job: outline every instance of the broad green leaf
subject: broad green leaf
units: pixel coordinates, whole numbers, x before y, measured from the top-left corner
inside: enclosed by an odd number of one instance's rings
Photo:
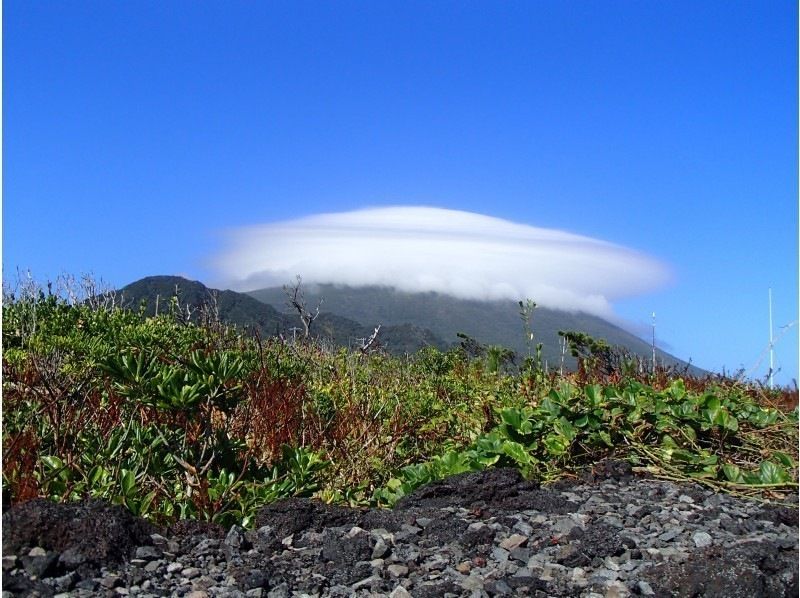
[[[608,447],[613,448],[614,446],[611,439],[610,434],[606,431],[599,431],[599,436]]]
[[[734,432],[738,431],[738,420],[727,412],[723,411],[718,415],[720,425],[725,429]]]
[[[741,483],[743,480],[742,474],[740,469],[738,466],[731,464],[725,464],[721,467],[724,474],[729,481],[737,483]]]
[[[531,461],[531,457],[522,445],[516,442],[508,441],[503,444],[503,453],[514,460],[517,463],[521,465],[529,464]]]
[[[601,387],[595,384],[591,384],[586,386],[584,391],[587,398],[589,402],[590,407],[594,408],[602,403],[602,396]]]
[[[768,484],[776,484],[788,481],[788,476],[781,466],[770,461],[764,461],[760,464],[759,471],[759,476],[761,483]]]
[[[681,379],[677,379],[672,382],[668,390],[673,399],[679,400],[684,397],[686,393],[684,381]]]
[[[793,459],[787,454],[779,451],[775,451],[772,456],[779,461],[784,467],[788,469],[792,469],[795,467],[795,463]]]
[[[63,460],[56,456],[50,455],[46,455],[41,457],[42,462],[46,465],[49,469],[54,471],[61,470],[64,466]]]
[[[128,496],[135,487],[135,475],[133,471],[126,469],[121,469],[121,475],[120,484],[123,491],[124,495]]]

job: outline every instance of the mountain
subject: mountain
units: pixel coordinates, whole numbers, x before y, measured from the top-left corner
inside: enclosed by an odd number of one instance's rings
[[[518,303],[511,301],[484,301],[460,299],[437,293],[408,293],[385,287],[370,286],[357,288],[334,285],[310,285],[305,288],[305,295],[309,303],[315,304],[322,297],[326,309],[347,318],[370,325],[381,323],[385,325],[414,325],[428,330],[448,343],[458,343],[457,333],[461,332],[484,344],[495,344],[511,348],[520,355],[527,355],[528,351],[525,341],[524,327]],[[543,357],[551,368],[561,364],[561,341],[557,331],[579,331],[625,349],[650,361],[652,354],[652,344],[605,320],[593,315],[537,307],[533,313],[531,324],[535,343],[543,342]],[[247,293],[252,297],[269,305],[280,306],[283,295],[282,288],[268,288]],[[684,368],[687,363],[663,351],[656,349],[657,360],[662,364]],[[575,364],[568,354],[564,361],[568,368]],[[690,373],[703,374],[702,370],[689,365]]]
[[[211,289],[199,282],[175,276],[150,276],[127,285],[116,292],[125,307],[136,309],[144,302],[146,315],[164,312],[169,309],[170,299],[177,294],[180,306],[185,309],[188,304],[192,310],[192,318],[196,319],[202,306],[215,306],[221,321],[233,324],[243,329],[256,330],[265,337],[283,335],[286,339],[300,332],[301,323],[297,314],[289,311],[286,302],[287,298],[282,289],[278,289],[280,296],[275,298],[275,304],[281,311],[246,294],[232,291]],[[428,346],[446,349],[449,345],[434,333],[413,323],[403,323],[395,325],[385,325],[381,327],[378,338],[382,346],[394,354],[404,354]],[[330,341],[339,346],[356,346],[361,339],[369,338],[375,327],[322,309],[311,329],[313,336]],[[317,304],[310,299],[307,304],[312,307]]]
[[[501,345],[512,349],[522,356],[528,354],[519,305],[512,301],[483,301],[459,299],[439,293],[408,293],[385,287],[350,287],[334,285],[307,285],[303,288],[308,306],[313,307],[323,299],[320,316],[313,322],[312,335],[340,346],[355,346],[371,335],[376,325],[381,325],[378,340],[383,348],[396,355],[414,352],[426,346],[445,349],[459,343],[458,333],[463,333],[486,345]],[[148,315],[166,310],[177,288],[180,306],[192,306],[196,318],[201,306],[215,303],[220,320],[270,336],[283,335],[286,339],[301,331],[300,317],[288,306],[285,291],[280,286],[246,293],[211,289],[201,283],[174,276],[151,276],[132,283],[117,291],[126,306],[136,308],[144,301]],[[543,358],[551,369],[562,364],[561,340],[557,331],[578,331],[620,347],[649,361],[653,352],[650,344],[623,329],[596,316],[537,307],[531,321],[535,342],[543,343]],[[690,373],[701,375],[705,372],[657,348],[657,360],[666,365],[689,368]],[[574,360],[567,354],[564,358],[565,367],[574,368]]]

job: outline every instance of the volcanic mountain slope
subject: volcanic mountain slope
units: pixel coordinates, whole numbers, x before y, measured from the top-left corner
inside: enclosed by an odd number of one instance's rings
[[[305,285],[304,291],[308,306],[315,307],[322,298],[322,310],[312,329],[314,336],[341,346],[354,346],[370,335],[378,324],[382,325],[378,338],[382,347],[394,355],[412,353],[427,346],[445,349],[459,343],[458,333],[463,333],[486,345],[499,345],[513,349],[520,356],[528,353],[519,306],[514,301],[487,301],[465,300],[438,293],[407,293],[384,287],[351,287],[328,285]],[[280,286],[246,293],[211,289],[201,283],[174,276],[151,276],[128,285],[118,291],[127,306],[136,308],[144,301],[148,315],[166,309],[177,288],[180,305],[194,308],[215,303],[220,320],[256,331],[265,336],[283,335],[288,338],[298,331],[291,330],[300,326],[299,318],[288,305],[285,291]],[[578,331],[620,347],[647,360],[651,359],[652,349],[650,344],[623,329],[596,316],[537,307],[532,318],[534,343],[543,342],[543,358],[551,369],[562,364],[562,348],[558,331]],[[657,349],[657,358],[662,364],[684,368],[688,363]],[[565,368],[574,367],[574,361],[567,354],[564,359]],[[690,374],[704,374],[702,370],[689,366]]]
[[[162,312],[169,308],[170,299],[177,294],[179,303],[184,309],[188,304],[196,316],[202,306],[216,306],[217,313],[221,321],[234,324],[240,328],[258,331],[263,337],[281,335],[287,338],[299,333],[300,321],[297,314],[288,310],[286,293],[279,288],[280,297],[276,297],[275,304],[281,311],[246,294],[232,291],[211,289],[199,282],[175,276],[154,276],[144,278],[128,285],[117,291],[125,306],[136,309],[144,301],[146,314],[153,315],[157,309]],[[379,322],[360,322],[322,309],[319,317],[313,322],[312,333],[315,337],[330,341],[339,346],[355,346],[370,336]],[[426,346],[446,349],[449,345],[433,332],[413,323],[404,322],[394,325],[382,325],[378,338],[382,347],[394,354],[412,353]],[[313,297],[308,302],[310,309],[317,305]]]
[[[308,285],[305,291],[306,298],[312,303],[323,297],[326,310],[363,323],[381,322],[385,324],[412,324],[428,330],[448,343],[458,343],[457,333],[462,332],[482,343],[500,345],[511,348],[521,356],[528,353],[519,305],[512,301],[489,301],[465,300],[438,293],[408,293],[389,288],[373,286],[356,288],[330,285]],[[551,368],[560,366],[561,360],[561,342],[558,331],[578,331],[620,347],[649,361],[652,355],[652,344],[613,324],[593,315],[536,307],[531,322],[535,343],[543,342],[543,357]],[[274,306],[280,306],[282,299],[282,288],[268,288],[247,293],[252,297]],[[681,368],[688,367],[687,363],[657,348],[657,360],[662,364]],[[703,370],[689,366],[690,373],[703,375]],[[564,363],[568,367],[574,364],[568,355]]]

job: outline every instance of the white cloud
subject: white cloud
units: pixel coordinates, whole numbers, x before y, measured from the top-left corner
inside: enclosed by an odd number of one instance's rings
[[[667,282],[670,273],[663,264],[627,248],[591,238],[552,229],[539,228],[474,213],[427,207],[387,207],[311,216],[295,220],[238,229],[229,233],[227,249],[213,261],[227,285],[241,291],[285,284],[299,274],[305,283],[330,283],[354,286],[369,285],[391,286],[406,291],[434,291],[472,299],[532,299],[543,306],[612,317],[611,301],[652,291]]]

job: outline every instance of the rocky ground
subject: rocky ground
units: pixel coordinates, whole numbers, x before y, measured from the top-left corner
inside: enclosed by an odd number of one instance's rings
[[[329,506],[305,499],[283,500],[260,511],[253,532],[188,521],[160,531],[122,509],[95,501],[66,505],[35,501],[13,507],[3,515],[3,596],[185,596],[189,598],[228,596],[283,598],[298,596],[482,597],[487,596],[653,596],[776,597],[798,595],[798,515],[796,494],[784,505],[768,505],[717,494],[693,485],[681,485],[634,476],[625,464],[611,463],[597,467],[583,479],[546,486],[524,481],[515,470],[499,469],[458,476],[427,486],[401,502],[393,511],[368,511]]]

